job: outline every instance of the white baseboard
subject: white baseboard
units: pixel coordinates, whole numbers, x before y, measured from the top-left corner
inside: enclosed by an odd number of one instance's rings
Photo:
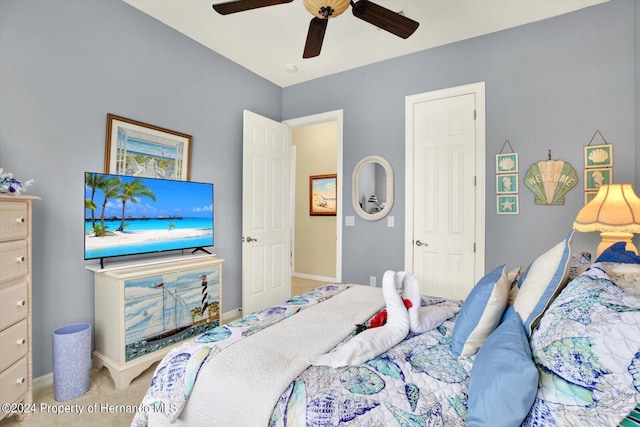
[[[53,386],[53,372],[44,375],[33,379],[32,384],[33,391],[36,391],[48,386]],[[222,323],[227,323],[232,320],[236,319],[242,316],[241,308],[238,308],[227,312],[222,313],[221,319]]]
[[[328,283],[335,283],[337,278],[333,277],[329,277],[314,275],[303,273],[299,273],[295,272],[292,276],[295,277],[312,280],[320,281]]]
[[[221,318],[221,322],[224,324],[229,322],[242,316],[242,312],[241,308],[238,308],[224,313],[222,313]]]
[[[53,385],[53,372],[41,376],[33,379],[32,381],[32,385],[33,391],[36,391],[41,389],[45,387]]]

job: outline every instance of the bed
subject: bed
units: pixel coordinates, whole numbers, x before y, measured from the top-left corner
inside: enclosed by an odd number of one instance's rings
[[[173,425],[244,426],[464,426],[499,425],[548,426],[552,425],[615,426],[636,409],[640,398],[640,295],[613,282],[608,273],[612,264],[595,263],[567,284],[571,261],[571,232],[565,239],[533,261],[525,271],[498,266],[478,282],[464,302],[421,296],[421,308],[454,304],[462,308],[458,314],[423,333],[408,333],[401,341],[374,357],[356,365],[333,367],[310,364],[310,354],[332,353],[356,339],[355,324],[367,325],[386,305],[380,289],[360,285],[329,284],[221,326],[173,349],[159,364],[151,384],[133,420],[132,427]],[[295,337],[302,327],[304,337]]]

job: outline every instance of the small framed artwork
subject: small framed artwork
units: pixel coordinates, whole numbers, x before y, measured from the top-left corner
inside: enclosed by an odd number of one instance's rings
[[[609,144],[604,145],[590,146],[585,146],[584,148],[585,168],[594,168],[613,167],[613,145]]]
[[[585,169],[585,190],[598,190],[601,185],[607,184],[611,184],[613,181],[613,170],[610,168],[604,168],[600,169]]]
[[[519,214],[519,196],[516,194],[510,194],[506,195],[497,195],[497,214]]]
[[[153,178],[159,178],[177,180],[189,180],[190,155],[192,147],[192,136],[156,126],[114,115],[108,113],[105,150],[105,173]]]
[[[496,173],[518,173],[518,153],[506,153],[504,154],[496,154]]]
[[[502,174],[500,175],[496,175],[496,190],[497,194],[514,193],[518,193],[518,174]]]
[[[586,191],[584,195],[584,203],[585,205],[591,201],[597,194],[599,192],[595,191]]]
[[[318,175],[310,176],[309,194],[310,212],[310,216],[335,216],[337,213],[337,174],[326,174],[324,175]]]

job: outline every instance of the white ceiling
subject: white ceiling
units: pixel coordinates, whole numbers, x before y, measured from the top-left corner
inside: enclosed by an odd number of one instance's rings
[[[412,36],[405,40],[354,17],[349,9],[329,22],[320,57],[301,59],[311,16],[306,10],[301,0],[295,0],[291,3],[273,6],[222,16],[213,10],[212,4],[226,2],[222,0],[122,0],[127,3],[279,86],[284,87],[369,64],[559,15],[604,2],[609,0],[373,0],[379,5],[395,11],[401,11],[407,16],[419,22],[420,26]],[[296,68],[295,72],[287,71],[292,66]]]

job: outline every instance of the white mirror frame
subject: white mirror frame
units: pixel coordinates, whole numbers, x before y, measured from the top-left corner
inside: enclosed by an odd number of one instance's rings
[[[372,155],[364,158],[357,164],[354,170],[352,178],[352,199],[353,207],[357,214],[362,218],[369,221],[377,221],[382,219],[388,215],[392,208],[394,200],[394,191],[393,187],[394,179],[392,166],[385,158],[376,155]],[[360,206],[358,198],[358,183],[360,173],[365,166],[372,163],[380,163],[386,172],[387,188],[385,207],[381,211],[374,213],[369,213],[363,210]]]

